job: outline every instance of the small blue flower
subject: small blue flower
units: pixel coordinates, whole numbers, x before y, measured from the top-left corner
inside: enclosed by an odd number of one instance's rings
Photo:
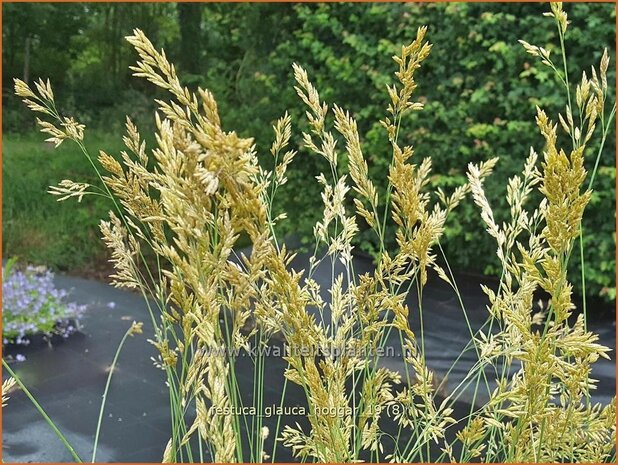
[[[48,335],[59,334],[65,337],[75,332],[80,318],[86,310],[86,306],[66,301],[68,294],[66,290],[56,288],[53,281],[54,275],[48,270],[43,270],[39,267],[28,266],[24,271],[19,271],[12,268],[8,275],[2,269],[3,281],[2,315],[3,321],[3,344],[11,343],[25,345],[29,343],[28,337],[39,332]]]

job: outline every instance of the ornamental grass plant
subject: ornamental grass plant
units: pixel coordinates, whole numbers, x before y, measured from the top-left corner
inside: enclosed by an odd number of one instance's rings
[[[40,80],[32,87],[17,79],[14,90],[39,117],[41,129],[57,147],[67,139],[77,144],[104,185],[102,191],[80,181],[65,180],[49,190],[61,200],[99,194],[109,199],[112,209],[99,228],[115,265],[114,285],[142,293],[149,308],[162,379],[170,390],[170,440],[164,445],[163,462],[203,462],[206,455],[215,462],[277,461],[271,438],[289,448],[298,460],[318,462],[387,461],[401,462],[456,461],[510,462],[607,461],[615,460],[615,397],[609,405],[591,404],[591,365],[610,353],[587,328],[586,309],[574,309],[571,280],[566,271],[572,253],[582,254],[580,223],[593,188],[596,167],[615,113],[615,103],[607,101],[608,53],[575,84],[570,81],[565,42],[569,22],[561,3],[552,3],[548,14],[558,31],[560,55],[555,58],[547,49],[521,41],[523,48],[551,70],[564,90],[565,110],[554,117],[537,107],[536,123],[545,145],[530,150],[520,173],[506,182],[509,219],[499,224],[482,185],[498,162],[497,157],[467,168],[467,182],[449,192],[431,189],[432,158],[398,142],[402,118],[424,108],[415,98],[418,71],[433,51],[423,26],[395,58],[395,81],[386,88],[390,101],[383,120],[384,138],[392,152],[386,192],[379,191],[371,180],[356,120],[345,108],[325,103],[300,64],[293,64],[296,91],[306,110],[309,132],[301,134],[304,147],[327,161],[328,170],[316,178],[322,189],[323,217],[314,226],[315,248],[306,270],[296,272],[289,266],[294,255],[276,235],[276,223],[286,220],[285,212],[274,211],[273,200],[298,152],[292,147],[294,121],[286,114],[276,122],[270,154],[257,155],[253,141],[223,128],[214,96],[207,89],[190,90],[182,85],[175,68],[139,29],[126,38],[140,56],[133,73],[168,92],[168,100],[157,100],[155,147],[148,149],[134,122],[126,119],[125,151],[118,156],[102,152],[92,156],[83,144],[85,126],[57,110],[51,83]],[[503,267],[497,288],[482,287],[487,297],[487,320],[480,330],[474,332],[461,305],[471,336],[465,350],[476,354],[476,362],[462,381],[440,397],[435,373],[427,367],[423,323],[431,309],[423,306],[423,293],[432,269],[462,301],[457,282],[440,245],[447,219],[467,196],[473,199]],[[253,357],[253,397],[242,397],[236,374],[238,353],[266,347],[275,336],[285,340],[287,369],[280,383],[282,405],[290,382],[300,387],[308,405],[306,425],[290,424],[282,414],[275,429],[266,428],[261,417],[223,414],[251,404],[258,413],[264,408],[266,355],[259,349]],[[355,272],[352,241],[361,226],[371,228],[381,245],[373,273]],[[386,368],[375,355],[393,333],[400,342],[404,371]],[[456,416],[453,407],[463,390],[472,388],[475,396],[467,416]],[[314,274],[322,263],[332,267],[327,300]],[[396,224],[396,250],[385,248],[386,223]],[[543,310],[534,309],[535,293],[542,290],[552,298]],[[592,138],[601,138],[600,151],[591,154],[587,149]],[[394,435],[383,429],[387,414],[396,426]],[[241,236],[252,244],[244,253],[236,247]],[[421,332],[411,330],[411,315],[421,321]],[[410,307],[406,299],[414,289],[418,303]],[[585,159],[597,160],[591,173],[584,168]],[[134,324],[126,335],[142,331]]]

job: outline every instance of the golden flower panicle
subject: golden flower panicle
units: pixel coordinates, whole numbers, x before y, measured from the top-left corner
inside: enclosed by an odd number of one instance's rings
[[[287,168],[290,165],[297,153],[295,150],[289,150],[284,153],[282,160],[275,167],[275,177],[276,183],[280,186],[286,184],[288,180],[286,176]],[[285,213],[281,214],[285,216]]]
[[[539,46],[533,45],[523,40],[517,40],[524,48],[527,53],[535,57],[540,57],[543,64],[548,66],[552,66],[550,58],[550,51],[544,48]]]
[[[389,182],[392,187],[391,204],[391,214],[395,222],[399,227],[396,233],[398,245],[403,253],[418,261],[422,284],[427,281],[426,266],[434,264],[434,258],[430,251],[432,246],[443,233],[446,217],[450,211],[458,205],[470,189],[468,186],[460,186],[448,199],[442,190],[437,191],[438,199],[445,205],[444,210],[436,206],[430,214],[429,205],[429,194],[422,189],[428,184],[431,167],[431,158],[426,158],[418,165],[407,163],[414,153],[411,146],[400,148],[396,142],[396,122],[406,110],[419,110],[423,106],[411,103],[410,98],[416,87],[414,72],[428,55],[431,48],[424,40],[426,28],[419,28],[416,40],[410,45],[402,49],[401,57],[393,57],[400,66],[400,70],[396,74],[402,87],[388,87],[392,102],[389,111],[393,117],[393,121],[387,118],[382,123],[387,129],[393,150],[393,157],[389,170]],[[491,172],[496,161],[493,159],[481,165],[482,172],[478,175],[483,178]],[[340,119],[345,115],[341,114]]]
[[[62,144],[69,136],[66,132],[58,128],[53,124],[42,120],[37,117],[37,124],[41,127],[40,131],[47,134],[52,136],[44,140],[47,142],[53,143],[56,148]]]
[[[78,122],[72,117],[63,117],[61,124],[64,129],[66,134],[69,139],[76,141],[83,141],[85,125]]]
[[[428,177],[431,170],[431,159],[425,158],[418,167],[405,162],[413,155],[412,147],[405,147],[402,151],[397,144],[393,144],[393,159],[389,171],[389,180],[393,188],[391,198],[393,219],[399,227],[396,233],[396,239],[400,249],[400,255],[410,257],[418,262],[422,285],[426,284],[427,276],[426,266],[433,264],[434,258],[430,252],[432,246],[442,234],[444,223],[446,219],[446,210],[442,210],[436,205],[433,211],[429,213],[429,194],[422,191],[429,181]]]
[[[551,11],[544,13],[544,16],[553,17],[555,20],[562,34],[566,32],[567,28],[570,23],[567,19],[567,15],[563,8],[563,2],[550,2],[550,7]]]
[[[439,186],[436,190],[436,194],[439,200],[445,208],[447,215],[456,208],[471,190],[470,182],[457,187],[450,196],[447,197],[443,190]],[[500,157],[494,157],[490,159],[482,162],[478,166],[478,177],[481,182],[492,173],[494,168]]]
[[[296,154],[296,150],[289,150],[284,153],[282,159],[279,161],[280,153],[288,146],[291,136],[291,118],[287,112],[280,118],[273,127],[275,134],[275,140],[274,140],[270,151],[275,159],[275,166],[274,170],[275,176],[274,180],[275,186],[279,186],[283,185],[287,182],[286,173],[288,165],[291,163]]]
[[[140,163],[145,167],[148,162],[148,156],[146,152],[146,143],[141,137],[137,127],[129,117],[127,116],[125,121],[126,135],[123,136],[123,142],[128,149],[135,155]]]
[[[25,98],[23,101],[31,111],[42,113],[47,115],[54,116],[51,109],[41,103],[37,103],[37,101],[31,99]]]
[[[138,288],[142,285],[135,265],[134,258],[139,252],[139,244],[133,235],[129,234],[119,218],[112,212],[110,212],[110,221],[101,221],[100,228],[104,241],[112,254],[111,260],[117,272],[109,277],[113,279],[112,284],[117,287]]]
[[[311,133],[319,138],[320,141],[319,146],[315,143],[311,134],[303,133],[303,141],[306,148],[324,157],[329,163],[334,174],[338,163],[338,155],[336,151],[336,140],[330,131],[327,131],[325,127],[325,119],[328,112],[328,106],[320,101],[318,92],[308,78],[307,73],[303,68],[296,64],[293,64],[294,74],[297,84],[295,89],[300,98],[309,108],[306,114],[311,128]]]
[[[131,158],[126,152],[122,151],[120,161],[103,151],[99,152],[98,160],[101,165],[110,175],[103,177],[103,181],[124,208],[127,215],[136,219],[138,224],[147,224],[154,237],[161,238],[164,233],[161,229],[162,219],[159,199],[154,199],[150,192],[150,186],[154,183],[155,174],[148,170],[148,160],[143,143],[138,143],[138,159]],[[132,228],[134,233],[139,233],[140,228]]]
[[[584,146],[574,149],[568,157],[562,149],[558,150],[556,143],[557,137],[556,133],[557,125],[553,125],[542,109],[537,109],[537,124],[545,140],[544,160],[542,164],[542,181],[539,189],[547,200],[547,208],[544,216],[546,224],[543,234],[554,251],[559,254],[566,253],[572,242],[579,233],[580,225],[584,210],[591,197],[591,190],[580,191],[587,173],[583,165],[584,157]]]
[[[427,30],[427,26],[418,27],[416,39],[407,46],[403,46],[400,55],[393,56],[393,60],[399,65],[399,69],[395,74],[400,85],[387,85],[387,89],[391,102],[387,109],[391,116],[384,119],[381,123],[387,130],[391,144],[396,140],[396,134],[398,125],[398,121],[405,112],[420,110],[423,108],[423,104],[419,102],[412,102],[411,98],[417,86],[414,77],[415,71],[420,67],[422,62],[426,59],[430,52],[432,46],[424,40]]]
[[[350,116],[348,112],[344,112],[339,106],[334,105],[335,123],[335,128],[342,134],[346,141],[346,150],[348,155],[350,175],[355,184],[354,190],[366,200],[372,209],[371,213],[361,204],[356,203],[359,214],[365,218],[370,225],[375,224],[376,220],[375,213],[378,203],[378,194],[376,189],[369,176],[367,163],[363,156],[356,121]]]
[[[162,463],[172,463],[175,461],[174,458],[174,448],[172,439],[170,438],[167,443],[165,448],[164,451],[162,459]]]
[[[91,184],[83,183],[77,183],[70,180],[65,179],[60,182],[57,186],[50,186],[47,192],[53,195],[59,196],[58,201],[63,201],[69,198],[73,197],[77,197],[78,203],[82,200],[83,196],[89,193],[88,190]]]
[[[338,220],[345,221],[346,217],[345,204],[345,198],[350,189],[346,182],[346,175],[340,177],[334,186],[328,183],[324,175],[321,174],[316,177],[319,183],[324,186],[321,196],[324,206],[323,218],[314,225],[314,234],[319,242],[323,242],[328,243],[330,238],[329,227],[334,221]]]
[[[393,391],[394,385],[400,384],[401,378],[399,373],[381,367],[367,377],[364,382],[362,388],[361,396],[363,403],[361,411],[359,415],[358,427],[362,432],[362,440],[361,444],[364,450],[378,451],[383,452],[379,424],[380,419],[386,408],[394,399]]]
[[[488,233],[497,239],[499,228],[494,219],[493,210],[489,204],[482,185],[479,167],[471,163],[468,166],[467,175],[471,191],[475,202],[481,210],[481,216],[488,228]]]
[[[541,182],[541,174],[536,166],[538,156],[532,148],[525,162],[522,176],[517,175],[510,178],[508,182],[506,200],[510,208],[511,220],[502,224],[502,226],[498,225],[493,216],[493,211],[485,194],[483,186],[483,178],[491,173],[497,159],[490,160],[489,165],[479,167],[469,163],[467,176],[469,181],[467,185],[472,192],[474,201],[481,210],[481,217],[486,225],[488,233],[496,239],[498,247],[497,252],[499,258],[506,268],[512,267],[510,252],[515,244],[518,237],[524,230],[530,230],[542,209],[537,209],[530,214],[524,207],[534,187]]]
[[[590,140],[594,132],[597,120],[603,116],[607,91],[607,82],[606,73],[609,62],[606,51],[604,51],[599,68],[601,77],[601,82],[594,67],[591,68],[591,78],[588,79],[586,72],[583,72],[581,81],[576,87],[576,104],[578,108],[580,116],[580,126],[574,128],[572,117],[568,112],[567,114],[569,126],[567,126],[561,114],[559,117],[560,122],[564,130],[575,139],[576,147],[587,144]]]
[[[53,143],[57,148],[64,140],[69,139],[79,142],[83,141],[84,132],[85,126],[71,117],[62,117],[57,111],[55,106],[53,90],[49,78],[46,82],[41,79],[35,82],[36,94],[23,80],[15,79],[15,93],[20,97],[30,110],[50,116],[54,119],[56,124],[37,118],[37,123],[41,128],[41,132],[48,134],[52,136],[45,141]]]
[[[576,87],[576,104],[580,110],[584,108],[584,104],[590,96],[591,85],[592,83],[588,79],[585,70],[582,74],[582,79],[580,83]]]
[[[135,49],[138,53],[141,60],[136,65],[129,68],[134,71],[134,76],[139,77],[144,77],[157,86],[170,91],[177,97],[182,106],[190,106],[197,103],[187,89],[183,89],[176,74],[175,68],[167,59],[164,51],[158,52],[150,41],[142,31],[138,29],[134,29],[132,35],[125,38]]]
[[[506,200],[510,208],[511,222],[503,224],[502,231],[505,243],[505,250],[499,253],[507,258],[508,253],[512,248],[519,235],[525,230],[530,231],[533,226],[535,217],[540,213],[539,208],[530,214],[524,207],[534,187],[541,181],[540,171],[536,167],[538,156],[532,148],[525,162],[522,176],[518,175],[513,176],[508,180]]]
[[[271,322],[280,325],[278,329],[286,339],[290,347],[299,347],[310,348],[315,347],[320,339],[320,330],[313,316],[307,311],[307,307],[312,300],[311,293],[307,286],[300,286],[301,273],[288,269],[293,257],[284,246],[278,252],[273,247],[269,247],[269,252],[264,258],[264,267],[267,271],[264,277],[264,283],[263,294],[269,298],[264,304],[264,311]]]
[[[2,381],[2,407],[6,406],[9,399],[9,395],[15,388],[17,384],[16,380],[13,377],[9,377]]]
[[[169,103],[161,100],[156,100],[160,109],[167,118],[182,125],[187,129],[193,132],[194,137],[202,144],[207,145],[221,132],[220,123],[216,101],[210,91],[199,88],[197,96],[181,85],[174,66],[168,61],[164,51],[158,52],[150,41],[141,30],[135,29],[132,35],[125,38],[133,46],[141,57],[136,66],[130,67],[136,77],[143,77],[157,86],[167,90],[177,99],[178,103],[173,102]]]
[[[37,81],[35,81],[35,86],[40,96],[45,100],[49,102],[54,102],[54,96],[52,88],[48,78],[46,82],[40,79]]]
[[[602,90],[605,95],[607,92],[607,73],[609,65],[610,58],[609,57],[607,48],[604,48],[603,54],[601,60],[599,68],[600,69],[600,73],[602,84]]]
[[[143,330],[142,331],[143,326],[143,322],[138,322],[134,321],[131,326],[128,333],[131,337],[132,336],[136,334],[142,334]]]
[[[457,432],[456,436],[458,440],[462,442],[465,446],[470,446],[481,440],[485,437],[485,424],[484,420],[480,417],[476,417],[462,430]]]
[[[321,457],[319,450],[312,438],[304,433],[300,425],[297,422],[295,428],[289,425],[285,425],[281,435],[281,442],[287,447],[291,448],[292,452],[295,457],[304,459],[308,457]]]
[[[293,66],[294,76],[297,84],[294,88],[301,99],[310,108],[306,115],[312,128],[312,132],[319,137],[324,129],[326,115],[328,111],[328,105],[321,103],[318,91],[309,80],[306,70],[294,62]]]
[[[282,150],[287,146],[290,140],[291,136],[291,119],[290,115],[286,111],[283,117],[279,118],[276,123],[273,127],[275,134],[275,139],[271,147],[270,151],[274,158],[281,150]]]
[[[98,161],[105,170],[109,172],[117,178],[124,176],[124,171],[120,163],[113,157],[105,152],[101,150],[99,153]]]
[[[337,252],[345,252],[344,263],[351,259],[351,242],[358,230],[356,223],[355,217],[346,216],[345,199],[346,195],[350,188],[345,182],[346,178],[345,175],[340,178],[335,186],[330,185],[326,180],[323,173],[316,177],[320,183],[324,185],[324,189],[321,195],[324,206],[323,216],[321,220],[318,220],[314,226],[313,231],[318,244],[321,243],[328,245],[328,254],[331,255]]]
[[[54,100],[54,94],[49,79],[46,82],[41,79],[35,82],[35,87],[38,93],[35,93],[26,82],[16,78],[14,81],[14,88],[15,94],[23,99],[33,99],[46,106],[53,106]],[[49,114],[49,108],[45,110],[30,108],[34,111],[38,111]]]
[[[198,88],[198,95],[200,96],[202,108],[207,120],[215,127],[221,127],[220,119],[218,111],[218,106],[213,94],[207,89]],[[207,129],[205,126],[203,129]]]
[[[14,91],[17,96],[24,98],[36,98],[36,94],[31,90],[27,83],[20,79],[16,78],[14,80]]]
[[[431,160],[427,157],[422,165],[423,169],[417,169],[417,165],[405,163],[414,153],[411,146],[407,146],[402,150],[396,145],[394,146],[393,161],[389,169],[389,181],[392,186],[392,216],[396,224],[408,231],[412,228],[423,215],[426,209],[429,200],[428,195],[421,191],[424,186],[429,182],[428,177],[431,165]]]

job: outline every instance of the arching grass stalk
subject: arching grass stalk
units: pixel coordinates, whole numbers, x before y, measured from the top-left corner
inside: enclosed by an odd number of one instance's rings
[[[96,463],[96,456],[102,421],[108,393],[112,378],[118,358],[126,340],[130,336],[142,333],[142,323],[133,322],[129,329],[125,333],[120,342],[115,353],[112,363],[110,366],[101,402],[97,424],[94,441],[93,450],[91,461],[92,463]]]
[[[594,182],[598,169],[602,153],[605,146],[607,136],[612,124],[616,111],[616,105],[614,102],[606,123],[601,115],[602,129],[602,133],[601,142],[598,150],[593,169],[591,173],[588,185],[589,190],[593,189]],[[588,316],[587,311],[586,286],[585,270],[584,247],[584,229],[582,224],[580,228],[579,239],[579,251],[581,272],[580,275],[582,291],[582,309],[584,317],[584,324],[587,329]]]
[[[2,364],[12,378],[13,377],[20,388],[26,395],[62,443],[70,453],[77,463],[83,463],[80,457],[72,446],[47,414],[42,407],[26,387],[21,380],[10,367],[6,361],[2,358]]]

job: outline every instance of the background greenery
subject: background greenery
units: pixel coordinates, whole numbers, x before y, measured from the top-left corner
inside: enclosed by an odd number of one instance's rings
[[[535,106],[540,104],[553,114],[563,109],[564,93],[547,70],[526,54],[516,40],[521,39],[556,51],[558,37],[552,21],[540,16],[548,5],[468,3],[436,4],[122,4],[3,4],[3,253],[62,269],[91,268],[104,257],[96,224],[108,206],[87,197],[78,209],[74,204],[59,204],[45,193],[47,186],[65,178],[83,179],[92,177],[80,154],[70,145],[53,152],[35,132],[33,118],[11,94],[12,78],[50,77],[62,108],[95,129],[87,134],[87,145],[118,152],[124,115],[129,113],[146,131],[152,124],[152,98],[157,92],[141,80],[131,78],[128,67],[136,58],[123,39],[134,27],[142,28],[157,46],[165,49],[188,85],[203,85],[215,92],[226,127],[256,138],[257,147],[268,164],[272,122],[287,110],[293,115],[298,145],[304,125],[304,110],[293,90],[292,61],[304,65],[327,103],[338,102],[357,117],[374,182],[384,190],[389,157],[387,139],[379,123],[388,102],[385,85],[391,82],[394,65],[390,57],[413,38],[417,27],[426,23],[434,50],[419,74],[418,96],[427,106],[407,119],[401,132],[404,142],[414,144],[418,157],[432,156],[434,164],[433,184],[447,189],[464,182],[466,165],[497,155],[502,159],[487,188],[493,207],[505,214],[505,179],[519,171],[531,145],[540,151],[542,143],[534,124]],[[595,183],[595,193],[584,220],[586,272],[589,295],[615,299],[615,133],[610,133]],[[572,23],[567,44],[572,81],[579,79],[579,71],[598,63],[604,45],[615,56],[615,5],[590,3],[565,6]],[[493,243],[483,229],[475,206],[467,200],[449,222],[444,247],[452,265],[463,270],[489,274],[498,268]],[[281,193],[279,208],[289,211],[289,220],[282,225],[283,233],[294,232],[307,243],[314,220],[321,215],[318,186],[311,178],[325,168],[323,160],[302,151],[289,171],[290,182]],[[373,245],[370,234],[362,235],[359,247],[371,253]],[[615,91],[615,67],[610,65],[610,90]],[[579,276],[579,257],[573,257],[573,276]],[[594,161],[591,149],[588,161],[590,170]]]

